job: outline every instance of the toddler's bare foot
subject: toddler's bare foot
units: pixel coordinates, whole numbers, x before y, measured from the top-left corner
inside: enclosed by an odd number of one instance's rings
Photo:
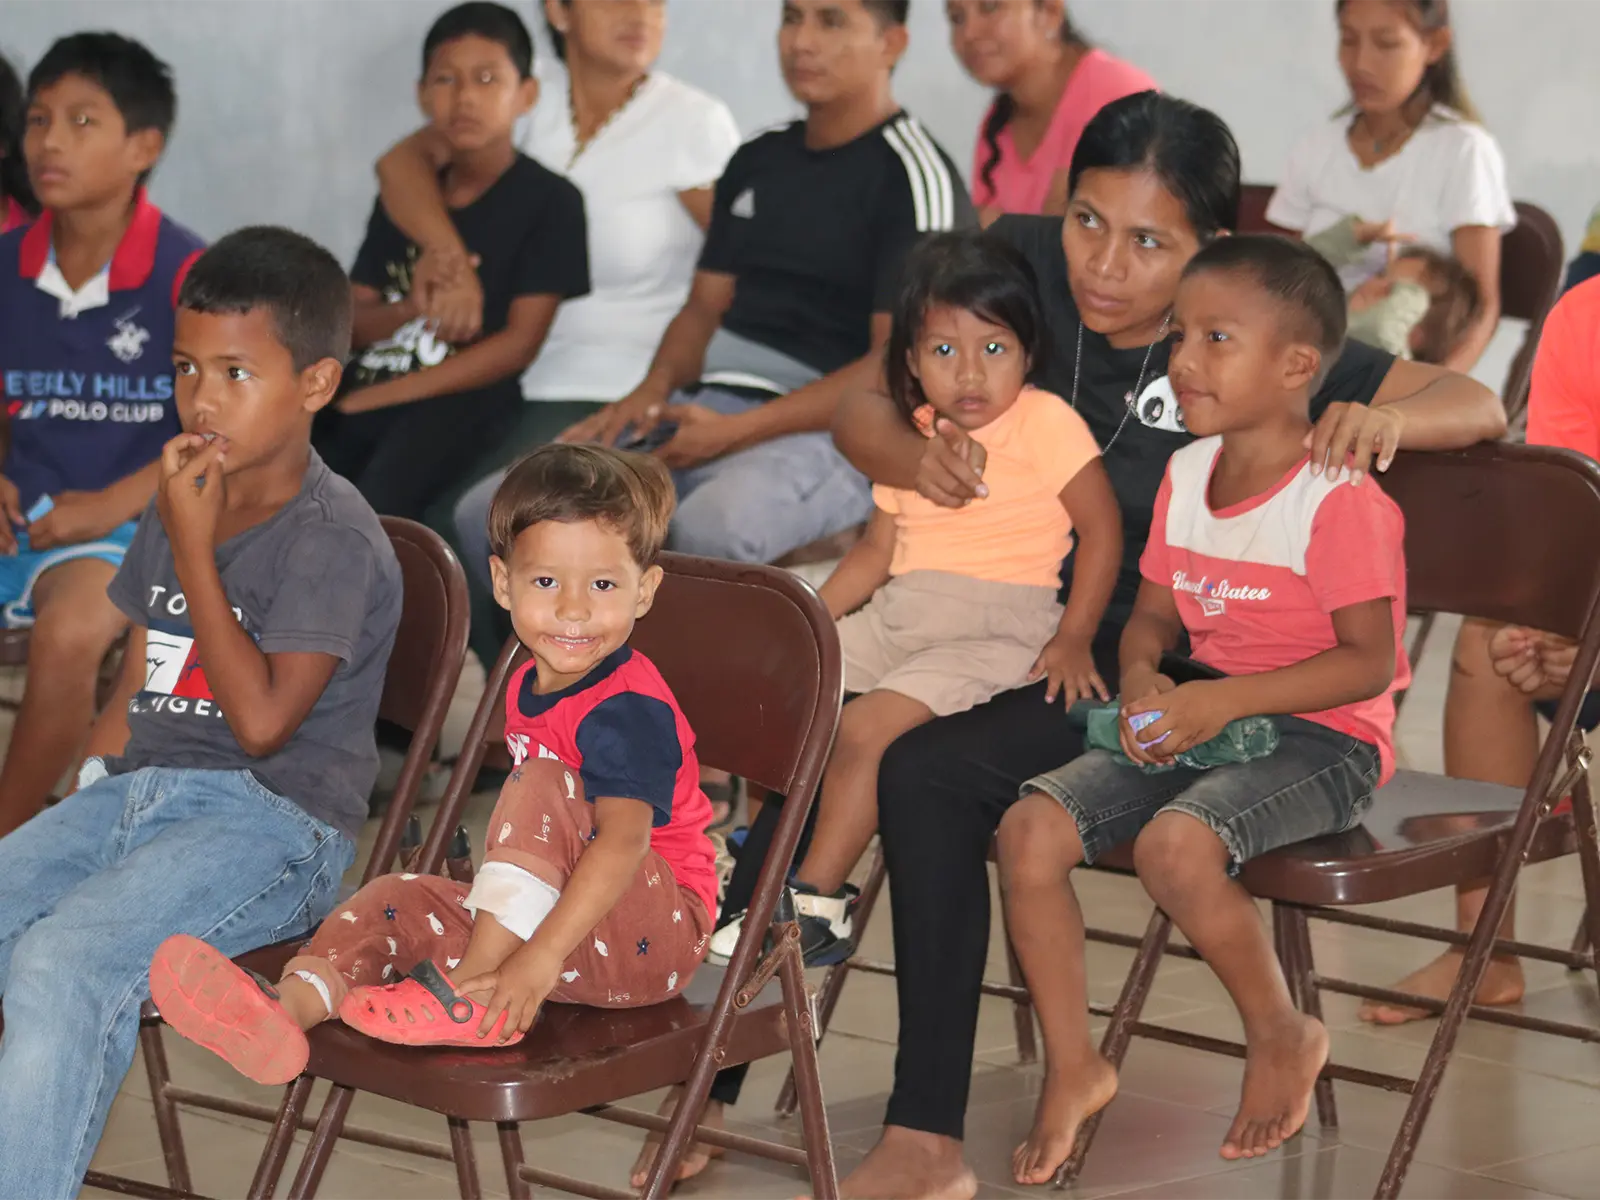
[[[1013,1167],[1015,1181],[1024,1184],[1048,1183],[1071,1154],[1076,1137],[1083,1122],[1106,1106],[1116,1094],[1118,1083],[1115,1068],[1097,1053],[1082,1063],[1067,1064],[1060,1072],[1048,1071],[1038,1104],[1033,1127],[1027,1139],[1014,1150]]]
[[[977,1192],[977,1179],[963,1159],[961,1143],[952,1138],[896,1126],[886,1126],[878,1143],[862,1162],[840,1182],[841,1200],[973,1200]]]
[[[1481,1005],[1502,1006],[1517,1004],[1523,997],[1526,985],[1520,960],[1514,957],[1493,957],[1476,992],[1475,1002]],[[1395,985],[1395,989],[1446,1001],[1464,960],[1464,950],[1451,949]],[[1432,1018],[1435,1014],[1417,1008],[1366,1000],[1357,1012],[1361,1020],[1378,1025],[1399,1025],[1414,1021]]]
[[[1277,1148],[1300,1131],[1307,1117],[1315,1081],[1328,1056],[1328,1037],[1322,1023],[1295,1012],[1278,1028],[1253,1037],[1247,1035],[1247,1053],[1240,1107],[1220,1149],[1221,1156],[1228,1160],[1261,1156]]]
[[[678,1165],[675,1180],[682,1181],[695,1177],[707,1169],[712,1159],[722,1157],[723,1149],[696,1142],[691,1144]],[[642,1189],[646,1185],[663,1141],[663,1135],[650,1133],[634,1165],[629,1184],[636,1189]],[[716,1129],[724,1128],[724,1104],[711,1099],[707,1104],[700,1123]],[[658,1114],[667,1117],[672,1116],[683,1093],[682,1087],[674,1087],[663,1102]]]

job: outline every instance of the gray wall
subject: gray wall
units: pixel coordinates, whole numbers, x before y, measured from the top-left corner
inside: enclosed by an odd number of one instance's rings
[[[31,64],[55,37],[76,29],[111,27],[141,38],[175,67],[180,95],[180,125],[152,188],[157,201],[208,238],[258,220],[284,223],[316,236],[350,259],[373,195],[371,162],[379,151],[418,120],[412,96],[421,36],[449,0],[0,0],[0,49],[19,65]],[[1094,40],[1149,70],[1168,90],[1212,107],[1231,123],[1243,147],[1247,180],[1274,180],[1296,135],[1342,103],[1331,0],[1071,0],[1073,18]],[[1560,220],[1570,247],[1600,196],[1600,76],[1593,57],[1600,40],[1600,4],[1590,0],[1464,0],[1456,5],[1460,58],[1472,93],[1506,153],[1513,195],[1542,204]],[[784,118],[794,111],[775,67],[778,0],[672,0],[662,67],[725,98],[746,132]],[[961,163],[966,165],[986,98],[951,58],[940,0],[913,0],[912,48],[897,77],[898,94]],[[515,0],[528,19],[537,16],[532,0]]]

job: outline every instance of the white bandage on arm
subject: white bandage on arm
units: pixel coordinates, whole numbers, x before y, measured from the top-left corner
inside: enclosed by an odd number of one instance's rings
[[[306,970],[296,970],[294,973],[296,977],[308,983],[318,994],[330,1015],[333,1013],[333,1005],[329,988],[326,982],[313,972]]]
[[[553,909],[560,896],[557,889],[519,866],[503,861],[490,861],[480,868],[463,906],[476,917],[480,911],[491,915],[506,929],[526,942]]]

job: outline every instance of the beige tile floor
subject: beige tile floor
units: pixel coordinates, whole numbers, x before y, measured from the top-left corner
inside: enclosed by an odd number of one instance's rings
[[[1342,1085],[1339,1129],[1311,1129],[1283,1151],[1256,1164],[1230,1165],[1215,1156],[1237,1093],[1237,1062],[1151,1042],[1136,1042],[1088,1167],[1072,1195],[1080,1197],[1354,1197],[1371,1195],[1403,1098]],[[1407,1181],[1407,1197],[1582,1197],[1600,1192],[1600,1048],[1503,1029],[1467,1027]],[[892,981],[858,976],[848,988],[820,1056],[831,1126],[842,1170],[851,1167],[873,1143],[890,1081],[896,1029]],[[966,1144],[984,1196],[1018,1196],[1006,1170],[1010,1149],[1028,1127],[1040,1069],[1018,1066],[1011,1014],[1002,1002],[985,1000],[980,1025]],[[528,1159],[548,1168],[624,1187],[638,1135],[578,1116],[525,1128]],[[321,1194],[331,1197],[445,1197],[457,1194],[450,1165],[346,1145],[337,1150]],[[188,1114],[185,1124],[197,1189],[213,1196],[243,1195],[262,1143],[261,1128],[234,1119]],[[1219,1037],[1237,1035],[1238,1024],[1219,986],[1202,965],[1173,961],[1158,976],[1147,1017]],[[137,1063],[116,1103],[94,1166],[154,1181],[163,1178],[144,1070]],[[1378,1032],[1355,1020],[1355,1002],[1332,996],[1325,1000],[1336,1057],[1359,1066],[1412,1070],[1421,1062],[1430,1032],[1425,1026]],[[1333,971],[1380,983],[1421,962],[1426,951],[1415,943],[1350,929],[1317,928],[1314,941],[1318,962]],[[1574,860],[1532,869],[1524,875],[1521,933],[1531,940],[1565,943],[1580,916],[1582,892]],[[1439,629],[1402,722],[1400,749],[1409,766],[1438,769],[1440,708],[1452,627]],[[678,1192],[695,1197],[783,1198],[804,1190],[800,1171],[733,1155]],[[1600,1004],[1593,983],[1548,964],[1531,965],[1525,1011],[1552,1018],[1600,1023]],[[1090,875],[1082,884],[1085,909],[1096,923],[1130,932],[1142,931],[1149,907],[1134,883]],[[274,1103],[277,1093],[250,1086],[174,1037],[167,1039],[174,1075],[183,1084]],[[771,1115],[785,1065],[777,1060],[756,1066],[735,1123],[793,1139],[794,1126]],[[437,1117],[366,1097],[355,1108],[361,1122],[434,1141],[445,1133]],[[1094,998],[1113,1001],[1130,954],[1098,946],[1090,952]],[[1449,919],[1449,897],[1438,894],[1386,907],[1396,915],[1433,922]],[[486,1192],[503,1196],[491,1130],[477,1135]],[[886,905],[866,944],[876,956],[892,956]],[[992,977],[1004,977],[998,937],[989,952]],[[492,798],[477,797],[473,814],[481,824]]]

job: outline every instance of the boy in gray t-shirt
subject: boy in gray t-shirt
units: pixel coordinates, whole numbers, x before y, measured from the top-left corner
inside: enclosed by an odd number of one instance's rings
[[[0,840],[0,984],[5,1024],[0,1046],[0,1195],[75,1195],[133,1055],[150,954],[170,934],[200,935],[230,956],[310,930],[334,904],[378,767],[373,731],[402,601],[398,563],[376,516],[350,484],[329,472],[310,449],[310,420],[335,394],[350,340],[350,286],[328,252],[287,230],[255,227],[224,237],[195,263],[180,291],[174,346],[176,400],[185,433],[166,444],[156,501],[146,513],[109,594],[132,621],[119,695],[97,722],[77,792]]]

